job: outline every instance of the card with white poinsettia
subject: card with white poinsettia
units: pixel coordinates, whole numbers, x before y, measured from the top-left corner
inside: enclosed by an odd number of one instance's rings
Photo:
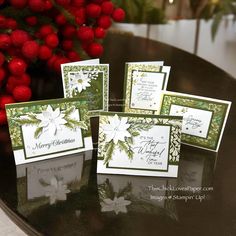
[[[112,174],[137,175],[152,176],[177,177],[179,160],[182,122],[182,117],[178,116],[167,116],[145,115],[126,113],[108,113],[100,113],[99,128],[98,158],[97,169],[97,173]]]
[[[76,98],[87,101],[90,114],[90,116],[94,116],[98,115],[98,112],[103,111],[108,111],[109,87],[109,65],[105,64],[91,65],[87,65],[77,64],[73,65],[70,63],[69,65],[65,64],[62,67],[62,77],[63,83],[64,97],[69,98]]]
[[[158,107],[162,90],[166,90],[170,72],[171,67],[154,64],[150,62],[150,64],[146,63],[145,64],[141,63],[126,63],[125,83],[124,90],[124,112],[147,114],[155,114]]]
[[[6,106],[6,109],[10,133],[15,160],[16,165],[26,163],[57,157],[64,155],[71,154],[93,149],[92,139],[87,104],[85,101],[79,101],[76,99],[54,99],[52,100],[48,100],[23,103],[11,104]]]

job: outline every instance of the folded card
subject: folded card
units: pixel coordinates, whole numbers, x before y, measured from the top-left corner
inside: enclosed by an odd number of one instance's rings
[[[169,92],[163,92],[162,97],[160,109],[159,113],[162,115],[178,115],[183,116],[182,138],[182,142],[186,144],[214,151],[218,151],[222,137],[228,115],[230,110],[231,102],[215,99],[179,93]]]
[[[69,98],[77,98],[80,100],[85,100],[88,104],[88,108],[90,112],[90,116],[98,115],[98,111],[108,111],[109,89],[109,65],[101,64],[93,64],[95,65],[90,64],[84,65],[76,63],[74,64],[71,63],[62,65],[62,76],[64,93],[64,97]]]
[[[182,117],[178,116],[162,116],[144,115],[121,113],[101,113],[99,123],[99,135],[98,154],[97,173],[115,174],[136,175],[156,176],[173,177],[177,177],[180,148],[182,120]]]
[[[150,62],[150,64],[146,63],[145,64],[141,63],[137,64],[138,63],[126,63],[125,81],[124,96],[125,102],[124,107],[124,111],[127,112],[137,113],[154,114],[157,109],[158,109],[158,105],[160,101],[161,91],[166,89],[169,77],[170,71],[170,66],[161,66],[157,64],[154,64]]]
[[[88,111],[86,102],[75,99],[55,99],[51,100],[12,104],[6,106],[9,128],[15,160],[17,165],[51,158],[80,152],[87,150],[91,150],[93,147],[90,126],[90,121],[88,115]]]

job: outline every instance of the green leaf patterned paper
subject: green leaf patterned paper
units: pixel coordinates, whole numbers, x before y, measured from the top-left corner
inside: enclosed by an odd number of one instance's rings
[[[70,154],[92,149],[92,143],[90,125],[87,104],[85,101],[79,101],[76,99],[56,99],[52,100],[48,100],[23,103],[11,104],[6,106],[9,128],[16,164],[21,164],[55,157],[63,155]]]
[[[65,98],[78,98],[79,100],[83,100],[87,101],[89,110],[91,116],[96,115],[100,111],[108,111],[109,89],[109,65],[71,65],[71,63],[68,65],[64,64],[62,68],[62,74],[64,94]]]
[[[209,98],[178,93],[170,92],[163,92],[160,110],[160,115],[182,115],[183,117],[182,142],[186,144],[214,151],[218,151],[220,143],[223,133],[227,118],[230,110],[231,102]]]

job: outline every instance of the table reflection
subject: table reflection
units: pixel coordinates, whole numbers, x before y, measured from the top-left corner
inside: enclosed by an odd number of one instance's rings
[[[79,154],[38,162],[22,165],[17,166],[17,182],[18,204],[18,211],[25,216],[27,216],[40,207],[44,205],[54,205],[60,201],[66,201],[69,195],[76,192],[80,191],[81,187],[87,185],[89,180],[91,163],[92,157],[92,152],[90,151]]]

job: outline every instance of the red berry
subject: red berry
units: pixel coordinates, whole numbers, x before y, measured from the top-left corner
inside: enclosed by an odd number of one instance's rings
[[[41,12],[45,10],[45,5],[43,0],[29,0],[28,4],[30,9],[35,12]]]
[[[39,56],[38,54],[39,59],[44,60],[45,60],[49,59],[52,55],[52,49],[45,45],[41,45],[39,49]]]
[[[77,36],[80,40],[85,41],[93,41],[94,37],[94,33],[92,29],[93,28],[91,28],[87,26],[82,26],[78,29],[77,33]]]
[[[80,7],[84,5],[85,1],[86,0],[72,0],[72,5],[76,7]]]
[[[12,93],[15,87],[21,85],[29,86],[31,82],[31,79],[29,75],[27,74],[23,74],[23,75],[18,77],[12,76],[9,77],[8,80],[6,87],[6,89],[8,93]]]
[[[13,45],[17,47],[21,47],[25,42],[29,40],[30,36],[29,35],[26,31],[22,30],[14,30],[11,34],[11,40]]]
[[[3,49],[4,50],[10,47],[11,43],[11,39],[8,34],[6,34],[2,33],[1,35],[0,33],[0,49]]]
[[[45,10],[49,10],[52,9],[53,5],[50,0],[45,0],[44,4],[44,8]]]
[[[57,55],[53,55],[47,62],[48,67],[51,69],[53,69],[53,65],[54,63],[58,58],[58,56]]]
[[[7,119],[6,112],[5,110],[0,110],[0,125],[3,125],[7,123]]]
[[[56,0],[56,2],[58,5],[67,6],[70,4],[70,0]]]
[[[58,46],[59,42],[59,40],[57,34],[53,33],[52,33],[48,35],[47,34],[45,41],[46,45],[52,48],[54,48]]]
[[[96,29],[95,27],[94,33],[96,38],[97,38],[101,39],[105,37],[106,33],[106,32],[103,28],[99,27],[97,27]]]
[[[50,34],[54,32],[54,31],[51,25],[50,24],[46,24],[46,25],[41,26],[39,30],[39,33],[42,38],[43,38]]]
[[[0,15],[0,28],[6,28],[6,17],[2,15]]]
[[[65,25],[67,21],[66,22],[66,17],[62,14],[60,14],[56,16],[55,20],[58,25]]]
[[[67,38],[72,38],[74,35],[76,31],[76,29],[73,25],[67,24],[69,25],[64,26],[62,30],[62,35]]]
[[[6,72],[4,68],[1,67],[0,70],[0,82],[3,81],[6,76]]]
[[[67,58],[65,57],[56,57],[58,58],[54,61],[53,66],[54,70],[59,73],[61,72],[61,64],[67,63],[71,61]]]
[[[31,59],[31,60],[36,58],[38,56],[39,50],[39,44],[35,41],[31,40],[33,41],[26,41],[23,45],[22,49],[22,53],[26,58]]]
[[[10,0],[10,4],[14,7],[20,9],[26,7],[26,5],[28,1],[29,0]]]
[[[29,87],[22,85],[18,86],[16,86],[13,91],[13,96],[16,101],[22,102],[29,101],[32,95],[31,89]]]
[[[18,76],[20,76],[25,73],[27,66],[27,65],[24,60],[23,60],[19,58],[13,58],[8,64],[8,68],[11,73],[12,74]]]
[[[96,58],[94,57],[99,57],[103,54],[103,50],[104,50],[102,45],[98,43],[94,42],[92,43],[88,46],[88,47],[87,51],[89,55],[90,56]]]
[[[36,16],[28,16],[30,17],[26,17],[25,20],[29,26],[35,26],[37,24],[38,20]]]
[[[99,5],[92,3],[91,3],[87,5],[86,8],[86,12],[88,16],[89,17],[94,18],[98,18],[100,16],[101,12],[101,7]]]
[[[62,41],[62,45],[63,49],[67,51],[72,49],[73,47],[73,41],[69,39]]]
[[[5,60],[5,57],[3,53],[1,51],[0,54],[0,67],[4,64]]]
[[[125,18],[125,12],[122,8],[118,8],[116,9],[115,9],[112,15],[113,20],[117,22],[122,22]]]
[[[85,8],[82,7],[78,9],[75,14],[75,20],[76,24],[81,25],[85,23],[86,21],[86,15]]]
[[[0,99],[0,109],[5,109],[5,105],[8,104],[10,104],[15,102],[12,96],[8,95],[3,95],[5,96],[1,96]]]
[[[69,51],[67,54],[67,56],[70,60],[71,62],[80,61],[81,59],[79,55],[76,51]]]
[[[8,29],[15,30],[18,26],[17,21],[15,19],[9,18],[6,20],[6,26]]]
[[[114,4],[112,2],[108,1],[104,2],[103,2],[101,6],[102,10],[103,15],[104,14],[111,15],[113,12],[114,8]]]
[[[98,23],[97,21],[98,25],[98,26],[103,27],[101,28],[107,29],[111,26],[112,22],[109,16],[105,15],[100,16],[98,19]]]

